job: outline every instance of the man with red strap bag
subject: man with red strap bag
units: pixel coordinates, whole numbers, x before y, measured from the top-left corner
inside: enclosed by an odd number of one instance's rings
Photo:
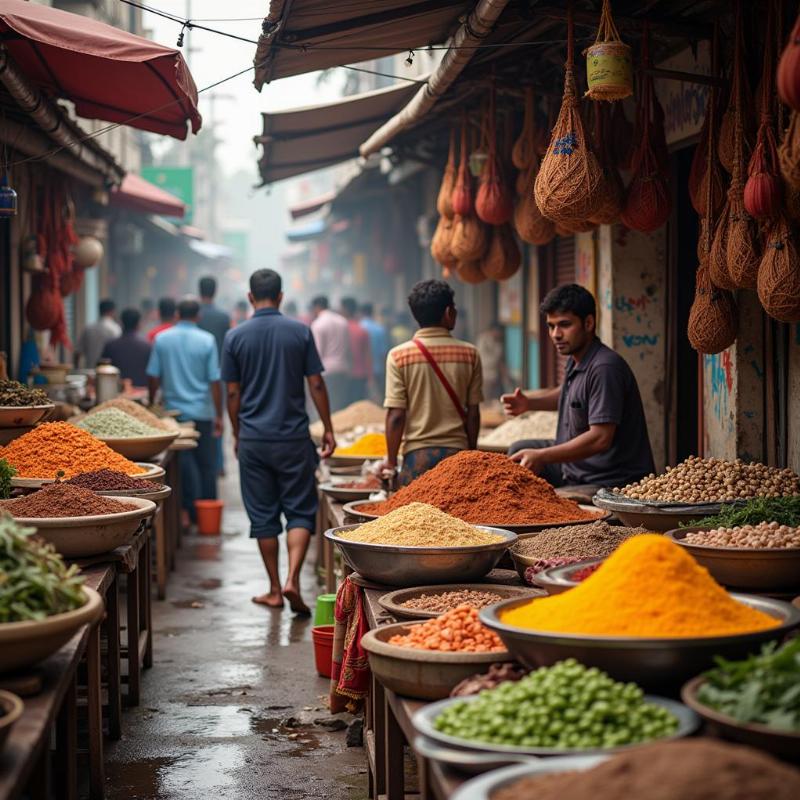
[[[480,423],[480,403],[482,399],[482,367],[477,348],[452,336],[457,315],[452,288],[442,280],[419,281],[412,289],[408,301],[411,312],[420,327],[412,339],[392,349],[387,356],[385,401],[388,454],[383,468],[396,471],[401,444],[403,449],[403,464],[398,483],[402,487],[447,457],[459,451],[476,447]]]

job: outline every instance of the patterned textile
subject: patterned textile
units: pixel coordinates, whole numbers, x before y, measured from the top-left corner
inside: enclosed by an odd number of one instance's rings
[[[398,476],[398,487],[406,486],[413,480],[435,466],[444,459],[455,454],[461,450],[443,447],[431,447],[418,449],[404,455],[402,468]]]
[[[330,709],[333,714],[343,711],[355,713],[360,710],[369,691],[370,681],[370,671],[366,652],[361,646],[361,638],[368,630],[362,592],[349,578],[345,578],[337,593],[334,614],[335,622],[333,648],[332,674],[330,690]]]

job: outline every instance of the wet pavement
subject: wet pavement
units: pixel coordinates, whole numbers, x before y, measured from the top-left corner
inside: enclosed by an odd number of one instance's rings
[[[194,800],[201,795],[242,800],[294,800],[323,797],[327,800],[359,800],[366,797],[365,755],[361,747],[346,747],[344,724],[331,718],[325,704],[329,681],[318,677],[314,669],[310,619],[295,617],[287,606],[281,613],[251,604],[250,596],[266,591],[266,576],[255,544],[247,536],[247,520],[241,507],[235,473],[220,483],[226,504],[223,537],[185,536],[168,588],[167,601],[154,601],[154,667],[144,673],[141,706],[124,712],[122,741],[106,744],[107,798],[113,800]],[[320,591],[313,571],[314,545],[313,540],[303,577],[304,597],[310,601]],[[281,557],[285,569],[285,545]]]

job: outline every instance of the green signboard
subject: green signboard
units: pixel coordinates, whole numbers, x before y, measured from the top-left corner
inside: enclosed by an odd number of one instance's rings
[[[186,212],[182,222],[188,224],[192,223],[194,196],[193,167],[142,167],[141,174],[143,178],[180,199],[186,206]]]

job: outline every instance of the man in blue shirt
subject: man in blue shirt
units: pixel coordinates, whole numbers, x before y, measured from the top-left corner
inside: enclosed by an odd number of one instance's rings
[[[372,370],[370,393],[371,398],[382,404],[385,384],[386,357],[390,349],[388,332],[384,325],[374,318],[374,307],[372,303],[364,303],[361,307],[361,326],[369,333]]]
[[[222,396],[217,348],[213,335],[198,328],[199,303],[190,299],[181,301],[178,307],[179,320],[177,324],[163,331],[155,338],[147,369],[150,403],[154,402],[160,387],[165,407],[180,411],[180,421],[193,421],[199,436],[197,448],[180,453],[182,497],[185,521],[196,522],[195,499],[217,499],[215,439],[222,434]]]
[[[310,329],[302,323],[284,316],[278,311],[283,298],[281,277],[273,270],[261,269],[251,275],[249,299],[254,308],[253,316],[226,334],[223,348],[222,378],[227,384],[228,409],[239,463],[242,498],[251,524],[251,537],[257,539],[270,584],[269,592],[252,598],[253,602],[279,609],[287,599],[293,611],[305,614],[310,613],[300,594],[300,572],[315,524],[318,501],[314,477],[318,459],[309,431],[305,403],[305,383],[324,426],[322,458],[330,456],[336,447],[331,421],[328,394],[322,375],[323,367]],[[278,537],[282,530],[281,515],[286,519],[289,564],[287,580],[281,589],[278,569]]]

